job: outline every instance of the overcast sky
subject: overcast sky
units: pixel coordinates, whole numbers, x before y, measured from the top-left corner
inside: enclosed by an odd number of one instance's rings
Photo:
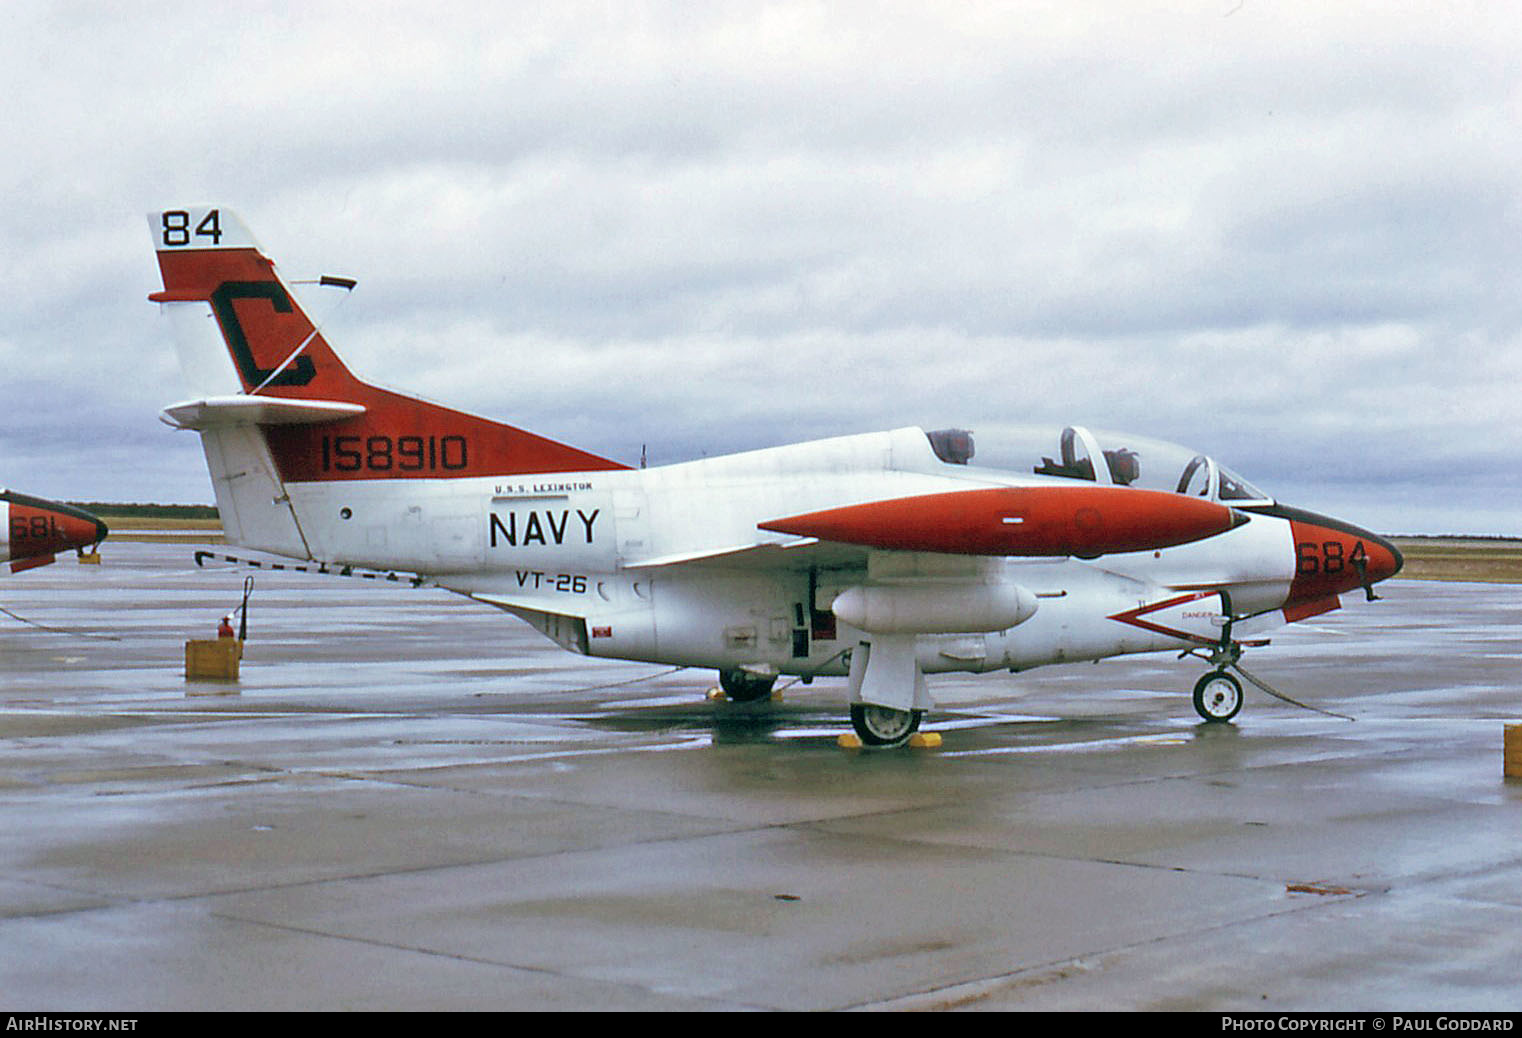
[[[991,443],[1002,425],[1045,422],[1135,431],[1207,451],[1280,499],[1389,532],[1522,533],[1522,19],[1513,3],[1079,2],[989,4],[713,3],[7,3],[1,36],[0,267],[0,485],[64,500],[212,501],[196,437],[159,424],[158,410],[184,396],[166,326],[145,296],[160,286],[145,213],[205,203],[237,210],[288,278],[342,273],[360,282],[327,319],[329,338],[361,377],[486,414],[633,464],[645,446],[652,463],[909,424],[968,427]]]

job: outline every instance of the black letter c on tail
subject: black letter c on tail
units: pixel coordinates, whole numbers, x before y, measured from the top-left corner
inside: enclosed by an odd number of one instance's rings
[[[246,387],[252,389],[261,386],[268,380],[272,386],[301,386],[309,384],[316,375],[315,365],[309,357],[301,356],[271,380],[272,369],[260,368],[252,353],[245,333],[237,317],[233,303],[239,299],[265,299],[277,313],[290,313],[293,309],[290,297],[278,281],[262,282],[223,282],[210,296],[209,301]],[[294,349],[299,343],[290,343],[289,348]]]

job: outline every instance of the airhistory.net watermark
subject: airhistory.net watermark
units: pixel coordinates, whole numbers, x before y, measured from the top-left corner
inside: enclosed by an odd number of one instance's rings
[[[4,1031],[9,1032],[130,1032],[137,1030],[138,1018],[98,1016],[34,1014],[11,1014],[6,1017]]]

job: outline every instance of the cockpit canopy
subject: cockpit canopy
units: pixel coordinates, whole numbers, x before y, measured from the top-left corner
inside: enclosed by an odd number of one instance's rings
[[[1053,427],[1003,427],[974,444],[973,433],[962,429],[937,430],[927,434],[933,450],[943,462],[969,466],[975,456],[980,467],[1177,493],[1235,505],[1273,504],[1272,498],[1208,456],[1169,442],[1071,425],[1059,431]]]

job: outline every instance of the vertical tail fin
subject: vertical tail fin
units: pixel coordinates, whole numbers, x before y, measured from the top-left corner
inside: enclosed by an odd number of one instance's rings
[[[157,212],[148,217],[165,289],[148,297],[174,311],[182,304],[208,305],[230,365],[205,357],[204,333],[182,348],[182,365],[199,389],[211,378],[222,385],[221,394],[198,402],[202,428],[220,423],[258,426],[280,482],[323,482],[362,479],[453,478],[622,469],[626,466],[510,426],[373,386],[354,377],[304,312],[237,216],[227,209],[204,207]]]

